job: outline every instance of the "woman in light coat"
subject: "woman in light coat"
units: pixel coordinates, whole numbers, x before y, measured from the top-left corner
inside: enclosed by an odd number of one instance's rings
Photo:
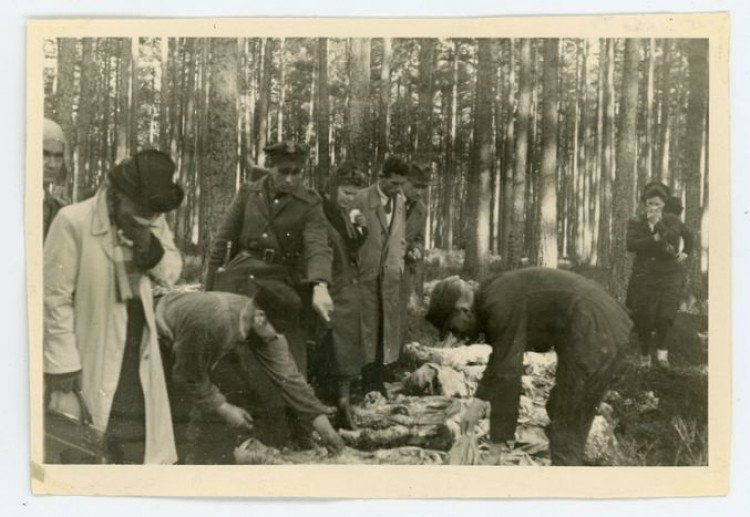
[[[144,151],[118,165],[109,176],[109,182],[93,198],[64,208],[56,215],[44,247],[44,370],[48,391],[80,391],[96,428],[107,438],[121,433],[121,426],[113,426],[112,407],[130,408],[140,397],[140,429],[143,450],[132,463],[173,464],[177,458],[169,403],[154,319],[152,278],[168,285],[174,283],[181,273],[182,261],[163,214],[177,207],[183,198],[182,188],[172,183],[173,162],[168,156],[157,151]],[[112,462],[129,461],[123,458],[107,457]]]

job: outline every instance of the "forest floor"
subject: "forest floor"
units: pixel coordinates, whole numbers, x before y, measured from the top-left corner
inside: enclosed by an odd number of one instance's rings
[[[438,342],[437,333],[424,319],[422,310],[411,305],[407,318],[406,343],[418,343],[431,357],[401,362],[388,368],[388,398],[360,394],[354,397],[355,417],[360,423],[361,430],[341,432],[348,446],[345,453],[336,458],[329,457],[322,447],[301,451],[264,445],[257,437],[250,437],[230,455],[228,450],[207,461],[221,463],[235,461],[239,463],[297,463],[438,464],[451,463],[458,444],[464,445],[458,432],[458,421],[470,400],[487,359],[470,358],[459,366],[451,359],[442,360],[430,351],[446,345]],[[671,365],[668,369],[639,367],[637,342],[633,338],[598,415],[587,446],[587,463],[593,465],[664,466],[685,466],[708,465],[708,362],[707,316],[680,311],[677,317],[669,343]],[[486,440],[487,420],[482,421],[478,435],[480,448],[471,463],[511,465],[549,465],[548,449],[543,429],[548,421],[543,407],[554,381],[555,354],[527,354],[522,408],[517,431],[518,442],[513,453],[501,459],[487,458],[481,444]],[[460,273],[456,257],[426,263],[425,280],[427,295],[434,280]],[[593,267],[578,272],[600,282],[607,274]]]

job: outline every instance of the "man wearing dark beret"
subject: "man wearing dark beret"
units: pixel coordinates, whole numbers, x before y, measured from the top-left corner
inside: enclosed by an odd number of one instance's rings
[[[490,436],[494,449],[502,452],[515,439],[523,370],[524,351],[546,352],[554,348],[558,357],[555,385],[547,403],[550,425],[546,428],[553,465],[579,465],[583,463],[585,446],[595,413],[612,377],[621,352],[627,344],[632,324],[625,310],[596,283],[570,272],[543,268],[529,268],[502,274],[483,283],[476,292],[468,283],[457,277],[451,277],[438,283],[433,292],[426,318],[444,335],[450,332],[457,336],[475,339],[482,333],[494,350],[471,404],[463,418],[461,426],[464,432],[471,432],[490,403]]]
[[[291,142],[280,142],[265,147],[269,172],[256,181],[244,184],[240,188],[228,209],[212,243],[206,278],[206,290],[228,291],[246,295],[248,280],[256,279],[279,280],[296,289],[307,306],[311,305],[323,320],[329,321],[334,306],[327,288],[331,280],[332,251],[328,243],[327,224],[320,198],[316,193],[303,185],[303,174],[308,155],[307,146]],[[291,353],[303,375],[307,375],[307,357],[305,339],[299,313],[287,314],[285,333]],[[264,371],[257,365],[256,376],[265,388],[263,406],[255,412],[269,411],[267,422],[275,421],[274,425],[283,426],[286,404]],[[261,416],[258,425],[265,425]]]
[[[670,188],[660,182],[650,182],[644,188],[641,196],[642,212],[628,221],[626,239],[627,251],[636,253],[628,286],[626,305],[631,309],[641,350],[641,366],[648,367],[652,363],[652,333],[656,338],[656,352],[658,364],[663,367],[669,366],[667,346],[668,336],[680,303],[682,282],[682,264],[687,258],[687,253],[680,253],[680,241],[683,225],[678,216],[667,212],[665,208],[671,196]]]
[[[153,150],[140,152],[116,165],[93,198],[61,209],[53,221],[44,246],[44,367],[46,387],[53,401],[79,391],[93,421],[93,426],[104,434],[106,461],[120,463],[172,464],[177,460],[169,403],[154,319],[152,279],[168,285],[180,277],[182,261],[163,214],[180,206],[184,190],[172,180],[176,167],[169,155]]]

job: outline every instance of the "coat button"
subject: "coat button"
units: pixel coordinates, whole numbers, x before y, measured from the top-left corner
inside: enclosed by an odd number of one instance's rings
[[[277,198],[278,199],[274,199],[274,204],[278,204],[279,203],[279,199]]]
[[[249,274],[249,278],[251,279],[254,279],[255,277],[255,276],[251,274],[250,276]]]
[[[262,235],[262,239],[263,237],[264,239],[268,237],[268,234],[267,233],[263,233]]]
[[[358,280],[357,279],[353,279],[352,282],[353,285],[357,285],[358,284]]]
[[[143,359],[145,360],[149,360],[150,358],[150,354],[144,354]]]

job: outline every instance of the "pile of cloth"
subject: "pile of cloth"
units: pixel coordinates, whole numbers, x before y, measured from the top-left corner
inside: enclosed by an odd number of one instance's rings
[[[519,465],[538,466],[549,465],[549,443],[544,430],[549,421],[545,406],[554,382],[557,359],[555,352],[542,354],[525,352],[519,417],[514,448],[497,453],[488,443],[489,419],[482,419],[471,436],[462,434],[460,428],[462,416],[470,404],[490,357],[491,347],[485,344],[472,344],[444,348],[423,346],[418,343],[411,343],[404,346],[403,360],[411,369],[400,381],[387,384],[388,398],[376,392],[368,393],[362,402],[354,407],[354,418],[360,429],[339,431],[348,447],[340,456],[330,457],[323,448],[299,452],[269,448],[254,439],[247,440],[235,450],[236,462],[246,464],[298,464],[302,463],[363,464],[405,464]],[[608,464],[617,447],[610,407],[604,403],[594,422],[586,451],[589,461]]]

